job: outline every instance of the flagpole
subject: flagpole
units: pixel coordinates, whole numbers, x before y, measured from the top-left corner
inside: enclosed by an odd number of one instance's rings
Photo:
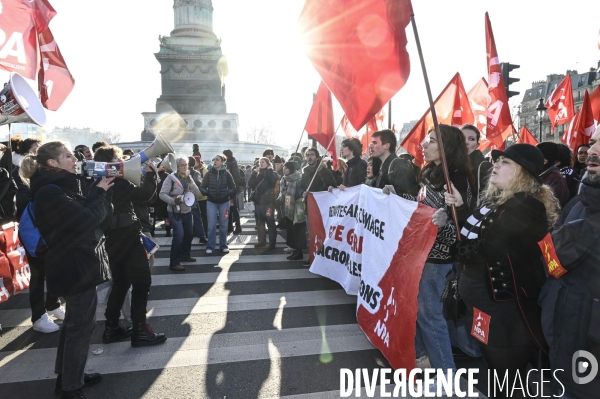
[[[388,129],[390,129],[391,131],[392,125],[392,101],[390,98],[390,100],[388,103]]]
[[[320,163],[312,178],[306,191],[309,192],[310,189],[315,178],[320,170],[321,170],[324,163],[321,160]],[[333,142],[333,141],[335,138],[335,133],[327,146],[326,151],[330,150],[329,149],[329,148]]]
[[[426,88],[426,90],[430,106],[430,110],[434,125],[434,128],[436,132],[443,170],[447,188],[449,193],[453,194],[452,186],[449,174],[442,136],[440,131],[437,116],[428,78],[422,50],[414,15],[412,13],[410,16],[416,43],[419,55],[420,62]],[[451,211],[457,234],[457,240],[461,241],[460,229],[455,205],[451,205]]]

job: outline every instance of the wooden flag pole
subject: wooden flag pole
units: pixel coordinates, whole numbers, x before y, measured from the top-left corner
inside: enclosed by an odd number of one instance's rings
[[[438,141],[439,150],[441,157],[444,175],[449,194],[453,194],[452,186],[449,174],[444,146],[435,108],[434,102],[431,91],[427,73],[420,41],[416,24],[414,13],[410,16],[420,61],[426,88],[426,90],[430,106],[430,110],[434,125],[434,127]],[[456,228],[457,236],[457,240],[461,241],[460,230],[456,208],[453,204],[451,208],[452,217]]]

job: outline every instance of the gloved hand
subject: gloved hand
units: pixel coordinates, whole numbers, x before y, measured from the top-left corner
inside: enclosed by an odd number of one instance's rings
[[[175,203],[175,205],[182,205],[184,202],[182,197],[181,196],[177,196],[179,197],[176,197],[174,201]]]
[[[396,193],[395,189],[393,185],[385,185],[383,189],[382,190],[384,194],[396,194]]]

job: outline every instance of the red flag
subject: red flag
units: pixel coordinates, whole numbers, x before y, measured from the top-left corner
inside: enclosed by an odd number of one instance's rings
[[[332,155],[335,164],[337,164],[337,158],[335,136],[335,130],[334,126],[332,100],[331,93],[325,84],[321,81],[307,120],[305,130],[309,134],[311,138],[315,140],[328,150],[327,151]]]
[[[572,84],[570,75],[568,73],[565,78],[558,84],[548,99],[545,105],[547,108],[548,115],[552,125],[552,130],[553,132],[556,125],[570,122],[573,118],[575,114],[572,93]]]
[[[45,108],[54,111],[58,110],[74,87],[75,81],[70,72],[62,56],[50,29],[47,29],[39,35],[39,40],[41,59],[41,67],[39,71],[38,81],[38,85],[42,103]]]
[[[487,56],[488,78],[487,126],[486,133],[486,139],[494,142],[497,146],[501,146],[503,141],[512,133],[512,122],[505,87],[500,67],[500,63],[497,52],[491,24],[487,11],[485,17],[486,43]]]
[[[481,133],[482,139],[486,137],[487,119],[487,109],[488,87],[485,78],[481,78],[467,94],[470,106],[473,114],[474,124]]]
[[[376,114],[368,121],[367,126],[368,134],[372,134],[376,131],[383,129],[384,120],[385,118],[385,114],[383,109],[382,109]]]
[[[519,134],[519,143],[526,144],[536,145],[539,143],[538,142],[532,134],[527,128],[524,124],[524,127],[523,125]]]
[[[586,89],[582,105],[578,112],[561,139],[565,144],[569,146],[574,153],[579,145],[584,144],[588,144],[590,138],[596,130],[596,123],[593,118],[590,97]]]
[[[598,86],[590,95],[590,102],[592,110],[593,116],[596,122],[596,124],[600,124],[600,86]]]
[[[446,124],[456,126],[460,126],[466,123],[473,124],[473,115],[469,101],[461,79],[459,73],[456,74],[436,99],[434,104],[439,124]],[[409,153],[415,157],[414,163],[421,167],[423,160],[421,143],[425,138],[429,129],[433,126],[433,120],[429,109],[408,134],[401,144]]]
[[[31,7],[32,17],[36,26],[36,30],[38,34],[44,32],[49,26],[50,22],[56,14],[56,12],[47,0],[32,0],[25,3]]]
[[[299,20],[299,26],[307,46],[307,55],[325,83],[340,103],[351,124],[358,130],[368,122],[404,85],[410,73],[410,60],[406,50],[407,40],[405,29],[409,22],[412,9],[411,0],[307,0]]]

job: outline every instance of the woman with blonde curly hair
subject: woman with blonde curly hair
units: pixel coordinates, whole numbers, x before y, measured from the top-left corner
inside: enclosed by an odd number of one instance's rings
[[[542,184],[539,176],[544,166],[544,157],[540,150],[528,144],[516,144],[504,151],[492,150],[494,164],[487,188],[477,210],[467,220],[461,230],[462,241],[457,245],[457,256],[463,267],[459,282],[459,292],[468,309],[468,313],[473,319],[472,335],[479,340],[480,348],[487,363],[502,378],[508,373],[510,388],[518,371],[522,377],[526,373],[529,360],[540,350],[547,352],[547,346],[541,328],[541,309],[538,305],[538,296],[546,278],[541,252],[538,244],[555,224],[558,219],[559,203],[549,187]],[[446,203],[462,207],[464,201],[455,189],[453,195],[446,193]],[[503,391],[507,398],[510,393]]]

